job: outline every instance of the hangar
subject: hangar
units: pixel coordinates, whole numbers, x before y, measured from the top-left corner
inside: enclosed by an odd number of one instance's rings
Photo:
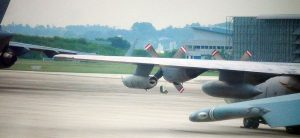
[[[239,59],[241,54],[245,51],[248,50],[252,51],[253,55],[252,60],[255,61],[281,62],[300,62],[300,15],[260,15],[262,16],[250,17],[227,17],[227,29],[232,31],[232,38],[227,39],[228,43],[232,43],[233,49],[232,59],[237,60]]]

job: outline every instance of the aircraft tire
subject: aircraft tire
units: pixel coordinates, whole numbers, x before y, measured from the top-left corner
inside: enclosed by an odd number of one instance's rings
[[[257,118],[244,118],[243,122],[244,128],[257,129],[259,126],[259,119]]]

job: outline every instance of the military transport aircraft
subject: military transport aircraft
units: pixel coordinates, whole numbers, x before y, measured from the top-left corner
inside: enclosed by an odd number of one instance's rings
[[[224,60],[217,51],[213,51],[213,55],[217,60],[174,59],[182,56],[187,50],[183,47],[180,48],[173,58],[159,58],[151,44],[145,45],[145,49],[153,58],[141,57],[102,56],[90,55],[77,55],[61,54],[54,56],[55,59],[64,60],[97,61],[102,61],[122,63],[136,64],[137,68],[133,74],[122,79],[124,85],[130,88],[146,89],[150,89],[156,86],[158,79],[162,77],[169,82],[173,83],[179,92],[183,92],[183,83],[196,77],[208,70],[215,70],[219,71],[219,80],[208,82],[202,85],[202,91],[211,96],[225,98],[227,105],[204,109],[195,112],[191,114],[189,119],[194,122],[201,122],[214,121],[237,118],[244,118],[244,128],[258,128],[259,123],[264,123],[274,127],[286,127],[287,132],[292,133],[300,133],[300,127],[300,64],[298,63],[253,62],[247,61],[252,55],[249,51],[245,52],[240,61],[228,61]],[[160,66],[159,71],[153,76],[149,75],[154,66]]]
[[[83,53],[76,51],[66,50],[64,49],[54,48],[43,46],[37,45],[27,44],[16,42],[11,42],[11,40],[13,36],[13,34],[3,31],[0,25],[0,69],[3,68],[8,68],[14,64],[17,61],[17,57],[22,55],[25,54],[31,50],[43,52],[47,57],[52,58],[54,55],[59,54],[89,54],[87,53]],[[0,3],[0,24],[1,24],[7,8],[9,4],[10,0],[1,0]]]

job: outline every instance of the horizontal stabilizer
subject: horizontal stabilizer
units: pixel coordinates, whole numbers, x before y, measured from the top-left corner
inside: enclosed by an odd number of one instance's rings
[[[58,54],[76,54],[89,55],[93,55],[96,53],[87,53],[76,51],[63,49],[50,47],[39,45],[28,44],[24,43],[16,42],[9,42],[9,47],[14,50],[17,50],[14,52],[19,53],[23,53],[21,52],[25,50],[29,51],[30,50],[35,51],[39,51],[44,52],[44,54],[51,58],[55,55]]]

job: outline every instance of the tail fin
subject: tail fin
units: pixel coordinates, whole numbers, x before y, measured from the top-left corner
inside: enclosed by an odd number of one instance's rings
[[[2,21],[6,11],[9,4],[10,0],[0,0],[0,25]]]

